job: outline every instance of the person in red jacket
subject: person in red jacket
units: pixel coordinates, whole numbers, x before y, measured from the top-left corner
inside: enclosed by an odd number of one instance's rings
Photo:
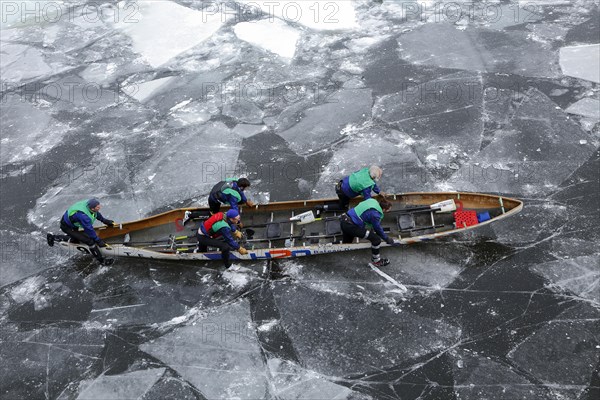
[[[207,252],[209,246],[216,247],[220,249],[225,268],[231,267],[230,256],[230,251],[237,250],[240,254],[244,255],[248,253],[246,249],[240,246],[236,240],[242,239],[242,233],[235,228],[240,221],[240,216],[238,211],[234,209],[230,209],[226,213],[218,212],[213,215],[200,226],[197,233],[198,247],[197,252]]]

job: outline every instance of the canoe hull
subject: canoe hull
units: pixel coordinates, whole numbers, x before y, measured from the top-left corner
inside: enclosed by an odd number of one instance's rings
[[[268,233],[245,244],[249,252],[246,256],[231,251],[231,260],[258,260],[292,258],[351,251],[370,248],[370,242],[364,241],[342,244],[339,230],[329,235],[327,223],[337,218],[339,213],[324,219],[320,224],[306,225],[308,230],[317,231],[317,235],[305,235],[305,228],[289,222],[289,217],[314,208],[317,204],[334,204],[338,199],[270,203],[243,210],[242,216],[246,226],[254,227],[275,224],[285,232],[276,238],[269,238]],[[204,217],[190,226],[182,224],[183,214],[188,211],[209,215],[207,208],[188,208],[174,210],[137,221],[129,222],[113,228],[97,228],[98,235],[111,245],[111,249],[100,249],[105,257],[129,257],[147,259],[182,261],[208,261],[221,259],[220,252],[193,253],[194,233]],[[446,214],[429,213],[432,220],[446,220],[445,228],[435,228],[435,223],[421,234],[417,234],[419,229],[409,234],[402,231],[396,216],[383,221],[383,226],[387,225],[388,234],[402,245],[428,241],[474,229],[509,217],[521,211],[523,204],[520,200],[489,194],[451,192],[453,193],[413,193],[389,196],[394,206],[390,214],[397,213],[402,214],[407,207],[411,208],[429,205],[442,200],[454,199],[466,209],[492,212],[491,218],[471,226],[449,227],[447,222],[452,215]],[[89,248],[85,245],[66,242],[56,242],[61,246],[74,248],[83,253],[89,253]],[[180,244],[173,239],[178,235],[184,235],[186,243]],[[163,243],[155,239],[163,234]],[[135,245],[144,239],[144,245]],[[390,246],[382,242],[382,247]],[[286,238],[295,238],[291,242]],[[147,244],[155,242],[165,244]],[[168,233],[168,239],[164,237]]]

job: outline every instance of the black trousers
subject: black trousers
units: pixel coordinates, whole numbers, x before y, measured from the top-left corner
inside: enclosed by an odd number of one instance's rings
[[[78,243],[82,243],[88,245],[90,249],[91,254],[100,262],[104,262],[104,258],[95,242],[89,235],[82,231],[77,230],[71,227],[64,222],[63,218],[61,218],[60,223],[60,229],[65,233],[71,238],[73,242]]]
[[[211,196],[209,196],[208,201],[209,206],[211,213],[215,214],[216,213],[220,211],[221,203],[217,200],[215,199]]]
[[[336,193],[339,199],[339,204],[340,210],[347,210],[351,199],[344,194],[341,187],[342,183],[341,179],[336,185],[335,190]],[[331,209],[331,207],[328,208]]]
[[[73,228],[66,224],[61,217],[60,229],[76,242],[85,244],[89,246],[95,245],[94,240],[88,235],[84,232]]]
[[[372,259],[376,261],[380,259],[380,249],[381,239],[375,232],[367,230],[366,228],[362,228],[353,223],[350,217],[346,213],[340,217],[340,223],[343,236],[343,243],[351,243],[355,237],[369,240],[371,243],[371,247]]]
[[[230,253],[233,248],[226,242],[224,240],[212,238],[208,236],[197,233],[196,235],[198,242],[198,252],[207,252],[209,247],[215,247],[220,249],[225,268],[229,268],[231,266],[230,257]]]

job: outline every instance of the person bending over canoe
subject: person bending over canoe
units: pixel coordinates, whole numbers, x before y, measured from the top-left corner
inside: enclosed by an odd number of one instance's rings
[[[383,195],[377,185],[377,181],[381,178],[383,172],[380,167],[374,165],[368,168],[364,168],[345,177],[336,184],[335,191],[339,199],[339,206],[333,205],[316,206],[317,211],[326,210],[334,211],[341,210],[347,210],[350,200],[361,195],[366,200],[372,198],[372,192]]]
[[[250,187],[250,181],[246,178],[229,178],[218,183],[212,189],[208,199],[210,210],[214,213],[219,212],[221,204],[228,204],[233,209],[239,211],[239,204],[245,204],[250,207],[254,207],[254,203],[246,198],[244,191],[246,188]]]
[[[246,178],[229,178],[218,183],[212,189],[208,198],[209,207],[212,214],[218,213],[220,210],[221,204],[228,204],[230,208],[239,211],[239,204],[245,204],[252,208],[255,205],[252,201],[248,200],[243,191],[250,186],[250,181]],[[198,218],[201,214],[197,212],[185,211],[183,219],[183,226],[191,219]]]
[[[236,227],[240,220],[240,216],[238,210],[230,209],[226,213],[218,212],[213,215],[201,225],[197,233],[198,245],[197,252],[207,252],[208,246],[220,248],[225,268],[231,267],[230,256],[230,250],[237,250],[240,254],[244,255],[248,253],[246,249],[240,246],[235,239],[242,239],[242,234]]]
[[[343,236],[343,243],[351,243],[355,237],[369,240],[371,244],[372,259],[371,263],[377,267],[388,265],[390,263],[388,259],[380,258],[380,245],[382,240],[389,244],[394,244],[394,240],[386,235],[379,222],[383,219],[384,212],[388,212],[392,207],[392,203],[384,199],[379,202],[372,198],[363,201],[340,217]]]
[[[65,212],[60,221],[60,229],[69,236],[67,237],[59,238],[63,240],[70,238],[76,243],[82,243],[88,246],[92,254],[102,265],[106,262],[99,250],[99,247],[109,247],[103,240],[98,237],[93,227],[93,225],[96,219],[108,226],[115,226],[114,221],[104,218],[99,211],[101,207],[100,203],[97,199],[93,198],[92,199],[80,201],[74,204]],[[49,233],[47,237],[48,244],[53,247],[55,236]]]

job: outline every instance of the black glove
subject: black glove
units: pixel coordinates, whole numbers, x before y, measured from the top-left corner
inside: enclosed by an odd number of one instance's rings
[[[105,219],[104,222],[105,225],[110,226],[111,226],[111,227],[115,225],[114,221],[113,220]]]
[[[395,243],[394,239],[390,237],[387,237],[387,239],[385,241],[387,244],[392,245]]]
[[[99,239],[96,243],[98,247],[104,248],[102,247],[108,247],[108,246],[103,240]]]

